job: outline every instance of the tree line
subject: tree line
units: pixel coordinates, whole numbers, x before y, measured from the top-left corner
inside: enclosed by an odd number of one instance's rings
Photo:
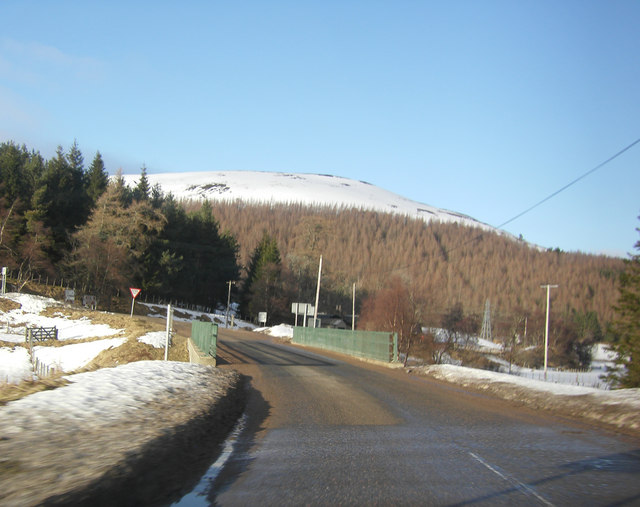
[[[0,263],[16,273],[15,282],[20,288],[37,276],[59,276],[85,293],[98,295],[102,307],[110,308],[113,297],[131,287],[139,287],[148,294],[168,300],[178,300],[212,307],[226,299],[226,281],[239,279],[240,269],[237,261],[238,243],[231,234],[221,231],[210,206],[205,205],[190,213],[171,195],[165,195],[159,186],[150,187],[144,166],[138,184],[133,188],[128,187],[120,174],[110,181],[100,153],[96,153],[89,167],[85,168],[83,155],[75,142],[66,153],[60,146],[52,159],[46,160],[36,151],[8,142],[0,145]]]

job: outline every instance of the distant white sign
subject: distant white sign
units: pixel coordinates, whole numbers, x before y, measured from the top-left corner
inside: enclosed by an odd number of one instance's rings
[[[267,312],[259,312],[258,317],[258,322],[262,324],[266,324],[267,320]]]
[[[314,306],[308,303],[292,303],[292,307],[291,312],[297,315],[301,315],[314,316]]]

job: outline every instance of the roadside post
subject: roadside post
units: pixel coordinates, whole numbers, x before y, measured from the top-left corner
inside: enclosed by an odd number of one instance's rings
[[[169,305],[168,303],[167,308],[166,336],[165,351],[164,360],[167,361],[168,359],[168,350],[171,338],[172,327],[173,319],[173,309],[170,303]]]
[[[141,290],[140,288],[129,288],[130,292],[132,296],[131,316],[131,318],[133,317],[134,307],[136,297],[140,294]]]
[[[3,295],[6,294],[6,285],[7,271],[7,267],[2,267],[2,281],[1,292]]]

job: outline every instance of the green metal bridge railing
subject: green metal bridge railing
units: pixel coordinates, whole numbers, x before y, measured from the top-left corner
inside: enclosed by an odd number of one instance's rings
[[[376,360],[386,362],[398,362],[398,339],[396,333],[367,331],[357,331],[334,329],[294,327],[293,343],[321,348],[350,355],[356,357]]]
[[[192,322],[191,338],[196,345],[203,353],[215,358],[217,353],[217,345],[218,325],[213,323],[197,321]]]

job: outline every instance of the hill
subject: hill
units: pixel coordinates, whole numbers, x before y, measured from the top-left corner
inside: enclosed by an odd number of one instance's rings
[[[481,318],[486,299],[490,300],[495,324],[507,331],[524,316],[532,319],[529,332],[541,333],[539,322],[545,303],[545,293],[539,286],[550,282],[561,287],[552,294],[553,313],[566,315],[577,312],[582,314],[595,313],[602,327],[613,318],[611,307],[617,299],[617,278],[623,264],[620,258],[542,250],[465,215],[415,202],[369,184],[335,176],[254,172],[206,172],[148,175],[149,183],[182,200],[188,209],[195,210],[203,200],[209,200],[222,230],[230,231],[238,241],[240,265],[247,267],[251,253],[265,232],[275,237],[295,291],[290,297],[300,301],[313,301],[319,255],[324,257],[323,292],[321,302],[323,312],[350,313],[352,286],[356,282],[359,295],[356,305],[367,295],[397,276],[405,279],[428,308],[427,319],[433,324],[438,323],[444,313],[456,303],[461,302],[466,312]],[[126,174],[125,181],[134,187],[139,177]]]
[[[496,229],[473,218],[463,214],[438,208],[408,199],[366,182],[330,175],[245,171],[164,173],[147,175],[150,185],[158,184],[165,193],[171,193],[178,199],[201,201],[206,200],[231,203],[238,200],[250,204],[302,204],[314,207],[332,207],[384,212],[414,218],[418,218],[428,222],[433,220],[444,223],[454,223],[496,231]],[[134,187],[139,179],[138,175],[122,175],[128,186]]]

